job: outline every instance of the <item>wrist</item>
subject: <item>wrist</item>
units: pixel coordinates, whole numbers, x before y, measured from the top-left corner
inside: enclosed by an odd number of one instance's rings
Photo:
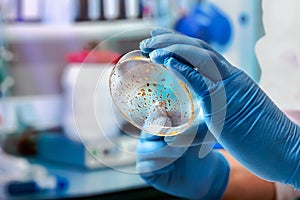
[[[222,200],[241,199],[250,200],[254,199],[258,199],[275,200],[275,190],[274,183],[262,179],[256,176],[245,168],[238,162],[228,153],[224,150],[220,150],[220,151],[228,161],[230,167],[230,171],[229,180],[226,189],[222,198]]]
[[[297,190],[300,191],[300,161],[299,161],[294,172],[293,173],[291,177],[287,182],[287,184],[292,186],[293,187]]]
[[[215,200],[222,199],[223,196],[228,184],[229,180],[230,171],[230,167],[226,159],[222,154],[217,151],[215,151],[214,156],[215,161],[213,166],[214,170],[214,176],[210,189],[207,194],[203,199],[210,199]]]

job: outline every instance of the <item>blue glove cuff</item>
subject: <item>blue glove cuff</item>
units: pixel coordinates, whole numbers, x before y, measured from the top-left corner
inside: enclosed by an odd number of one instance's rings
[[[217,200],[222,199],[222,197],[227,187],[229,179],[230,172],[230,168],[228,163],[224,156],[220,153],[216,151],[215,154],[216,158],[218,161],[216,168],[219,168],[219,170],[214,170],[217,172],[216,173],[212,182],[213,183],[211,187],[210,186],[210,190],[207,195],[202,199],[206,199]]]
[[[295,171],[294,172],[292,176],[287,182],[287,184],[292,185],[294,187],[295,187],[296,190],[300,191],[300,161],[299,161]]]

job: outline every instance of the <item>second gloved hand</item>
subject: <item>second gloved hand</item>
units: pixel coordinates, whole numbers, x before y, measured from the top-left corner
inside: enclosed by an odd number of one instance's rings
[[[219,152],[213,151],[208,154],[205,158],[198,158],[199,146],[187,147],[174,147],[167,145],[163,137],[151,135],[146,133],[142,133],[137,148],[137,162],[136,167],[141,176],[148,184],[161,191],[176,196],[191,199],[220,199],[225,191],[227,185],[229,174],[229,167],[226,160]]]

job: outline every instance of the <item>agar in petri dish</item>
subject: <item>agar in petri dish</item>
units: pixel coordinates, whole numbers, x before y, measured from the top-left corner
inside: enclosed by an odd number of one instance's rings
[[[198,115],[200,111],[200,107],[199,103],[194,96],[193,92],[185,81],[173,71],[169,70],[165,66],[153,63],[150,59],[144,56],[140,50],[135,50],[124,55],[114,67],[111,72],[109,81],[110,87],[110,93],[114,104],[127,121],[138,128],[148,133],[163,136],[169,136],[179,134],[191,126],[192,122]]]

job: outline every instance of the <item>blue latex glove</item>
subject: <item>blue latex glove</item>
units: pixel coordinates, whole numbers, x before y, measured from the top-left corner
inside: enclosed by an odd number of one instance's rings
[[[142,133],[137,148],[137,171],[140,172],[142,178],[149,184],[155,188],[163,192],[176,196],[191,199],[220,199],[225,191],[227,185],[229,174],[229,167],[225,158],[218,152],[212,151],[204,158],[200,159],[198,156],[199,146],[188,147],[174,147],[167,145],[163,137],[156,136],[145,133]]]
[[[209,129],[218,140],[222,146],[242,164],[251,171],[257,175],[267,180],[276,181],[293,186],[297,189],[300,189],[300,134],[299,127],[290,120],[272,101],[248,75],[239,69],[233,66],[218,53],[212,49],[209,45],[200,40],[176,34],[164,29],[154,29],[152,33],[152,37],[141,42],[140,47],[144,53],[148,53],[153,62],[163,64],[168,68],[175,70],[184,76],[199,96],[204,114],[204,119]],[[176,137],[177,142],[181,137],[180,135]]]

